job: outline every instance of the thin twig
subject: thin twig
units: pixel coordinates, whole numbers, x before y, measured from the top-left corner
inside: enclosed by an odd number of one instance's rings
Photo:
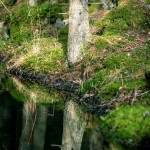
[[[4,1],[0,0],[0,2],[9,13],[12,14],[10,11],[3,2]]]

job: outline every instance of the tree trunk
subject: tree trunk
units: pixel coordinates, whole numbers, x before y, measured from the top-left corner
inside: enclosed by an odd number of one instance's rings
[[[68,61],[69,65],[72,65],[77,62],[81,60],[83,56],[82,49],[85,42],[88,41],[89,35],[90,35],[89,30],[89,26],[88,9],[88,0],[70,0],[69,13],[69,27],[68,44],[68,50],[67,54],[68,56]]]

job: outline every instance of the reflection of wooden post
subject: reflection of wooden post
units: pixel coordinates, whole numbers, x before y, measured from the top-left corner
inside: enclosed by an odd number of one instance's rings
[[[94,126],[91,128],[87,128],[85,132],[84,133],[83,137],[82,142],[81,150],[103,150],[103,138],[100,131],[98,127]]]
[[[64,115],[63,128],[62,147],[62,150],[80,150],[81,148],[81,146],[83,135],[85,128],[85,124],[83,120],[83,113],[79,107],[75,102],[71,101],[70,101],[66,103],[64,111]]]
[[[82,55],[81,48],[82,48],[85,41],[88,40],[89,32],[89,27],[88,10],[88,0],[70,0],[69,13],[69,27],[68,44],[68,54],[67,52],[68,57],[68,61],[70,65],[71,65],[77,62],[82,59]]]
[[[36,103],[32,102],[28,102],[24,104],[23,117],[23,128],[21,137],[20,142],[20,146],[19,150],[30,150],[28,149],[37,150],[42,150],[44,149],[45,137],[46,126],[47,116],[47,109],[46,107],[41,105],[36,107]]]
[[[19,150],[24,150],[31,149],[32,145],[31,142],[32,144],[33,132],[33,131],[35,123],[35,118],[36,120],[35,114],[36,116],[35,109],[35,103],[33,102],[26,102],[25,104],[24,102],[23,117],[23,126],[22,133],[20,141],[20,146]]]
[[[47,113],[48,113],[47,110],[46,106],[42,105],[38,105],[40,106],[37,106],[37,114],[35,126],[34,130],[33,141],[33,149],[36,150],[44,150],[45,136],[46,129]]]

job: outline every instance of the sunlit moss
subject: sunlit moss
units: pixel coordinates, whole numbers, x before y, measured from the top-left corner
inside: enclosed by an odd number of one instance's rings
[[[14,64],[11,66],[16,66],[29,71],[32,71],[44,73],[52,73],[60,71],[66,67],[66,57],[63,50],[61,45],[56,39],[52,38],[42,38],[33,40],[29,43],[25,43],[17,49],[15,49],[17,50],[13,53],[19,56],[17,60],[15,60]],[[13,57],[12,60],[13,62]]]
[[[105,25],[106,27],[104,34],[109,35],[116,34],[120,34],[128,30],[137,29],[143,29],[149,27],[146,24],[146,18],[144,13],[140,7],[140,3],[139,5],[136,1],[132,0],[133,1],[127,1],[122,7],[122,5],[117,9],[112,10],[102,21],[96,23],[96,25],[100,27]]]
[[[90,79],[83,83],[83,85],[80,90],[84,93],[93,91],[92,92],[96,94],[101,98],[99,99],[107,100],[111,100],[118,97],[123,94],[123,95],[127,95],[132,92],[136,90],[144,90],[145,86],[146,86],[146,82],[144,74],[150,64],[150,60],[146,57],[149,56],[149,47],[148,45],[142,48],[137,48],[133,50],[129,53],[124,52],[115,54],[117,53],[111,51],[111,53],[108,51],[110,51],[107,47],[105,58],[99,58],[103,64],[103,67],[99,68],[100,69],[95,70],[95,76],[91,79]],[[99,61],[97,57],[96,61],[96,65]],[[102,52],[103,55],[103,51],[100,51],[99,56]],[[89,60],[90,61],[94,61],[94,57],[93,59]],[[122,91],[119,90],[123,88],[124,90]]]
[[[130,147],[131,146],[137,146],[140,141],[145,137],[150,135],[150,130],[149,126],[150,118],[150,110],[149,106],[139,105],[130,106],[126,105],[128,106],[124,106],[117,108],[113,111],[107,116],[105,117],[101,117],[102,122],[101,123],[101,127],[104,137],[109,141],[116,143],[122,144]]]
[[[37,29],[41,31],[41,27],[44,31],[44,29],[48,28],[49,24],[53,24],[55,23],[57,18],[61,18],[62,19],[66,17],[67,16],[59,15],[58,13],[66,12],[68,9],[68,3],[47,3],[49,2],[40,3],[36,6],[38,7],[29,7],[27,1],[25,1],[20,4],[13,7],[12,6],[11,12],[12,14],[10,15],[7,11],[2,14],[2,19],[8,22],[8,27],[10,31],[10,36],[11,34],[9,41],[15,45],[22,44],[22,42],[28,41],[32,39],[34,37],[34,33],[33,32]],[[39,35],[42,36],[42,34],[43,33],[39,32]],[[51,35],[52,35],[52,33],[48,33]],[[27,26],[28,24],[28,28]]]
[[[98,5],[92,4],[93,3],[100,3],[100,1],[98,0],[92,0],[92,1],[90,5],[89,3],[89,14],[94,13],[94,12],[99,10],[102,9],[102,4],[96,4]]]
[[[149,68],[149,44],[138,48],[138,44],[133,47],[127,53],[125,47],[136,39],[136,35],[127,32],[131,30],[144,31],[147,27],[145,15],[138,2],[134,0],[131,1],[127,0],[120,0],[118,7],[111,10],[103,16],[102,20],[95,19],[95,21],[91,23],[99,29],[105,27],[102,34],[99,34],[92,36],[91,46],[93,50],[87,50],[85,57],[81,63],[85,64],[85,60],[90,66],[93,74],[85,81],[81,87],[81,91],[84,93],[91,91],[104,100],[110,100],[117,96],[119,97],[119,88],[124,88],[126,95],[136,89],[138,90],[145,88],[145,80],[144,74],[145,68]],[[13,67],[20,67],[25,70],[43,73],[53,73],[61,71],[66,68],[66,57],[68,33],[68,26],[66,26],[59,31],[55,35],[51,34],[51,36],[54,36],[58,39],[52,38],[42,38],[45,30],[50,23],[54,23],[58,17],[64,19],[63,14],[61,17],[57,14],[68,10],[68,4],[62,4],[61,2],[67,3],[63,0],[58,4],[51,4],[47,2],[41,3],[36,7],[32,8],[28,7],[26,1],[12,8],[12,16],[9,16],[7,13],[2,17],[8,20],[8,24],[11,33],[10,42],[22,45],[12,50],[15,60],[12,57]],[[100,6],[90,4],[89,9],[90,13],[98,11]],[[0,50],[3,46],[7,50],[7,46],[1,43],[0,44]],[[92,2],[100,2],[95,0]]]

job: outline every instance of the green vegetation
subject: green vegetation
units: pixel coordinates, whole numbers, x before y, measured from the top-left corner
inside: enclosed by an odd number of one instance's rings
[[[40,86],[36,84],[24,83],[21,82],[15,78],[10,79],[9,78],[5,84],[5,85],[10,92],[11,94],[16,100],[25,102],[32,101],[36,103],[47,104],[52,104],[59,103],[63,104],[63,99],[62,99],[60,94],[57,92],[53,90],[50,91],[46,88]]]
[[[23,64],[20,64],[21,68],[25,69],[29,71],[41,72],[46,73],[51,73],[58,72],[66,67],[66,63],[65,65],[66,59],[64,55],[64,52],[60,43],[57,42],[56,39],[40,38],[42,39],[33,40],[30,44],[28,43],[24,48],[22,47],[17,51],[20,51],[22,54],[22,48],[29,53],[27,54],[28,53],[23,54],[21,58],[24,59]]]
[[[103,67],[99,68],[99,69],[95,69],[96,73],[93,78],[85,82],[84,83],[81,89],[82,92],[84,93],[92,91],[104,100],[111,100],[117,96],[118,97],[123,94],[127,95],[131,92],[135,90],[142,90],[144,89],[146,84],[144,75],[146,67],[149,66],[150,62],[147,58],[147,53],[150,53],[149,50],[149,45],[148,45],[144,48],[138,49],[134,49],[129,53],[124,52],[120,53],[112,53],[107,56],[106,55],[103,61],[102,59]],[[97,58],[97,64],[99,60]],[[122,89],[123,87],[123,91],[118,89]],[[95,68],[97,67],[98,68],[98,66],[94,66]]]
[[[150,110],[149,106],[140,105],[136,105],[132,106],[127,105],[114,109],[110,114],[105,117],[101,117],[101,126],[102,130],[101,130],[107,140],[113,142],[114,144],[117,143],[124,145],[128,146],[126,147],[137,146],[140,141],[145,137],[149,137],[150,133],[150,129],[149,125],[150,119]]]
[[[147,52],[149,55],[149,44],[141,46],[138,46],[136,41],[137,35],[135,29],[138,31],[147,31],[147,19],[146,15],[140,7],[139,3],[133,1],[120,1],[117,9],[115,8],[107,13],[106,16],[102,16],[102,20],[95,19],[92,25],[99,29],[105,26],[105,28],[101,35],[93,35],[92,41],[95,51],[91,53],[90,48],[87,52],[84,59],[80,64],[87,62],[94,72],[83,84],[81,91],[83,94],[91,91],[103,100],[109,101],[116,97],[120,97],[121,94],[127,95],[136,90],[144,90],[146,83],[144,77],[145,68],[148,68],[150,62],[147,58]],[[47,28],[48,23],[54,23],[58,17],[58,13],[66,11],[69,5],[63,4],[58,5],[45,2],[38,5],[37,7],[29,8],[26,3],[18,5],[11,10],[13,16],[7,17],[9,16],[3,13],[3,17],[8,20],[11,37],[5,44],[1,42],[1,47],[7,50],[7,43],[12,44],[8,47],[15,47],[12,45],[21,45],[13,51],[12,55],[14,55],[17,60],[12,58],[10,62],[14,64],[9,67],[20,67],[25,70],[46,73],[56,73],[60,72],[66,68],[66,56],[68,32],[68,26],[66,26],[54,34],[54,28]],[[91,13],[99,10],[91,4],[89,8]],[[53,38],[47,38],[47,36],[56,37],[58,36],[58,40]],[[59,18],[66,18],[63,15]]]
[[[10,10],[12,14],[11,15],[7,12],[3,13],[2,16],[2,20],[6,20],[8,23],[8,27],[10,31],[11,39],[10,37],[10,42],[14,44],[15,46],[18,45],[22,44],[22,42],[27,42],[33,38],[34,38],[35,29],[38,33],[38,37],[45,36],[44,33],[45,32],[49,32],[47,36],[53,36],[54,32],[52,26],[50,29],[49,24],[53,24],[55,23],[57,18],[61,18],[62,19],[66,17],[62,15],[57,14],[59,13],[66,12],[68,8],[68,4],[66,3],[61,4],[61,3],[54,4],[52,3],[47,3],[47,2],[40,4],[36,7],[30,7],[28,6],[26,1],[19,4],[17,5]],[[42,33],[41,31],[42,29]]]
[[[13,5],[16,1],[17,0],[6,0],[3,2],[6,6],[10,6]],[[0,9],[4,7],[3,6],[0,2]]]
[[[68,25],[64,27],[59,31],[58,32],[58,40],[62,45],[64,50],[64,54],[66,57],[67,47],[68,33]]]
[[[89,12],[90,14],[95,12],[96,11],[100,10],[101,8],[102,10],[102,5],[99,5],[89,4]],[[98,0],[93,0],[92,3],[100,3],[100,1]]]
[[[76,65],[81,66],[83,65],[86,73],[87,66],[91,71],[87,72],[88,75],[81,88],[81,93],[86,94],[84,93],[92,92],[104,101],[109,101],[122,95],[127,95],[137,90],[146,90],[146,82],[144,74],[147,69],[150,65],[149,52],[150,46],[147,38],[139,32],[146,33],[148,30],[148,17],[138,1],[121,0],[118,7],[111,10],[104,11],[103,16],[97,17],[93,20],[91,16],[92,23],[90,27],[94,27],[98,30],[104,30],[102,31],[97,31],[96,35],[92,36],[91,46],[86,47],[83,49],[88,49],[83,60]],[[0,47],[1,51],[7,51],[12,57],[8,63],[8,68],[19,67],[25,70],[43,73],[59,73],[66,69],[66,56],[68,33],[68,26],[65,26],[57,32],[50,24],[54,24],[57,18],[66,19],[65,15],[59,16],[59,13],[68,11],[68,4],[64,1],[57,4],[51,4],[47,2],[39,3],[37,7],[30,8],[25,1],[11,8],[11,17],[6,11],[2,15],[2,19],[8,22],[8,27],[10,31],[10,37],[8,40],[0,42]],[[96,12],[101,11],[99,5],[90,5],[89,8],[91,15]],[[98,2],[97,0],[92,2]]]
[[[68,34],[68,24],[59,30],[54,29],[54,24],[58,18],[67,19],[69,15],[61,15],[57,13],[67,12],[68,6],[64,0],[60,0],[58,4],[51,4],[47,1],[39,3],[37,7],[30,8],[25,1],[10,7],[11,15],[7,12],[3,10],[1,20],[5,21],[10,32],[10,38],[0,41],[0,54],[9,53],[10,59],[7,63],[7,69],[16,68],[17,67],[27,71],[32,71],[38,73],[64,75],[65,80],[71,81],[75,79],[78,81],[83,81],[83,83],[79,90],[82,96],[83,95],[91,93],[100,100],[105,103],[113,102],[114,100],[116,108],[106,116],[101,118],[101,128],[106,139],[115,145],[119,144],[127,146],[137,146],[140,141],[145,137],[150,135],[150,131],[149,127],[150,117],[149,101],[150,97],[149,90],[149,80],[145,80],[145,72],[150,71],[150,57],[149,16],[149,11],[143,8],[140,2],[136,0],[120,0],[118,8],[113,8],[110,10],[100,10],[102,6],[96,5],[89,5],[90,21],[91,29],[94,29],[90,44],[84,47],[83,50],[85,54],[83,60],[74,65],[74,68],[67,68],[66,57]],[[30,91],[28,85],[23,85],[16,80],[14,80],[12,85],[12,81],[8,81],[7,85],[15,98],[22,100],[27,100],[35,97],[38,103],[48,103],[59,102],[61,96],[55,91],[53,91],[49,94],[48,92],[40,94],[47,89],[45,89],[30,85]],[[14,1],[8,0],[6,4],[12,5]],[[63,74],[70,72],[69,77]],[[78,78],[82,71],[82,79]],[[145,0],[146,4],[149,4],[149,0]],[[68,87],[67,82],[64,86]],[[92,2],[100,2],[95,0]],[[127,103],[133,105],[126,105]]]
[[[130,1],[125,1],[121,3],[119,8],[117,9],[113,9],[102,21],[94,23],[100,27],[105,25],[107,27],[104,32],[105,35],[115,35],[122,34],[129,30],[135,30],[135,29],[140,31],[141,29],[143,30],[147,28],[148,28],[147,19],[140,5],[137,1],[134,0]]]
[[[141,44],[141,46],[139,42],[143,42],[142,39],[137,37],[137,32],[147,32],[148,28],[147,19],[146,15],[143,11],[139,3],[133,0],[131,1],[121,1],[119,7],[110,11],[102,20],[95,20],[95,22],[91,25],[97,28],[101,28],[105,26],[103,33],[99,36],[94,34],[92,43],[94,48],[88,50],[86,56],[85,60],[82,62],[88,62],[88,66],[92,71],[88,73],[91,77],[86,81],[82,84],[84,85],[80,88],[82,93],[87,93],[92,92],[96,95],[102,100],[106,101],[125,96],[129,95],[133,92],[137,90],[146,90],[146,83],[144,74],[150,64],[149,58],[148,58],[150,51],[149,52],[150,46],[148,41],[145,37],[145,43]],[[91,72],[94,71],[94,74]]]

